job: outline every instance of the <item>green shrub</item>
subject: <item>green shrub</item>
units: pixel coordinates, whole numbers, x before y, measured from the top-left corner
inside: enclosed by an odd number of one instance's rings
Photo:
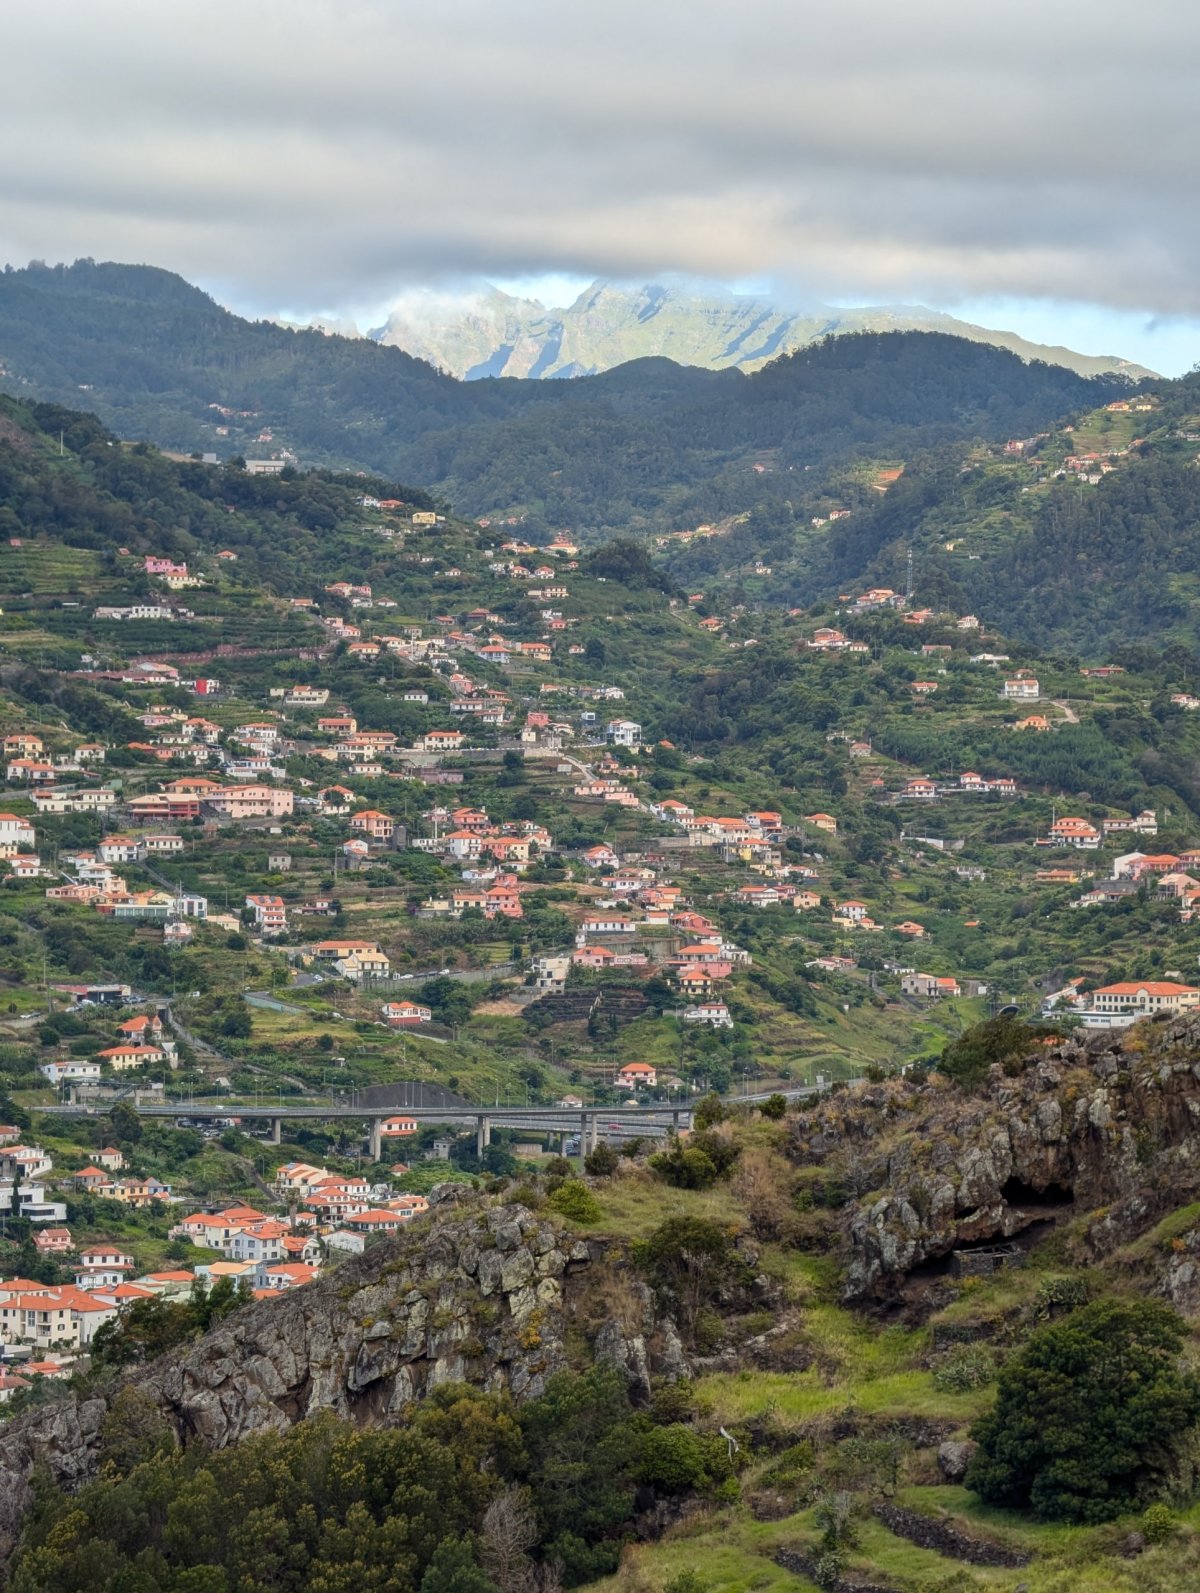
[[[1051,1276],[1041,1283],[1031,1305],[1032,1314],[1039,1319],[1045,1319],[1064,1314],[1085,1305],[1088,1301],[1088,1288],[1086,1280],[1082,1276]]]
[[[765,1485],[778,1488],[793,1487],[812,1471],[815,1461],[815,1450],[811,1440],[804,1440],[790,1446],[779,1454],[763,1474],[762,1480]]]
[[[1156,1503],[1149,1506],[1143,1514],[1141,1528],[1142,1532],[1148,1543],[1157,1544],[1166,1541],[1176,1533],[1178,1524],[1174,1515],[1168,1506],[1162,1503]]]
[[[995,1355],[986,1345],[971,1343],[955,1344],[933,1368],[931,1374],[935,1387],[945,1392],[964,1393],[983,1387],[994,1380],[996,1373]]]
[[[640,1446],[639,1480],[668,1493],[678,1493],[690,1489],[704,1489],[714,1482],[724,1480],[730,1473],[727,1445],[723,1439],[703,1437],[690,1427],[678,1423],[665,1427],[652,1427],[642,1435]]]
[[[619,1164],[619,1158],[616,1151],[606,1142],[602,1141],[585,1157],[585,1169],[589,1176],[598,1177],[611,1177]]]
[[[746,1282],[750,1271],[737,1251],[729,1231],[716,1223],[698,1217],[681,1216],[666,1220],[647,1239],[636,1244],[632,1256],[656,1290],[674,1306],[686,1333],[695,1331],[701,1312],[724,1290]]]
[[[847,1562],[847,1556],[842,1550],[826,1549],[819,1554],[814,1564],[813,1575],[818,1586],[822,1588],[835,1588],[840,1581]]]
[[[600,1220],[603,1214],[602,1207],[590,1189],[579,1180],[569,1180],[558,1187],[548,1198],[548,1206],[558,1214],[583,1224],[592,1224]]]
[[[697,1103],[693,1116],[694,1127],[698,1130],[704,1130],[724,1120],[727,1114],[724,1104],[716,1091],[711,1091]]]
[[[677,1188],[701,1190],[711,1187],[718,1179],[718,1168],[702,1150],[677,1144],[670,1151],[650,1156],[649,1163],[651,1169],[667,1183]]]
[[[781,1120],[787,1113],[787,1098],[778,1092],[768,1097],[760,1106],[760,1110],[763,1116],[773,1120]]]
[[[668,1425],[690,1419],[696,1411],[697,1399],[692,1383],[686,1377],[671,1383],[663,1384],[652,1392],[649,1411],[652,1420],[661,1425]]]
[[[1035,1027],[1010,1017],[998,1017],[983,1021],[968,1030],[945,1048],[937,1065],[940,1072],[969,1088],[981,1082],[993,1064],[1014,1064],[1037,1052],[1040,1038],[1050,1031]]]

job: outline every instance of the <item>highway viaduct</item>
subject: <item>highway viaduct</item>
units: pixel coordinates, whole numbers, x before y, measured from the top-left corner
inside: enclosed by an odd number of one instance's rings
[[[490,1142],[493,1128],[502,1127],[560,1136],[563,1142],[578,1133],[580,1160],[606,1136],[662,1138],[692,1127],[693,1107],[687,1103],[656,1103],[646,1106],[620,1105],[601,1107],[473,1106],[466,1103],[436,1107],[304,1102],[268,1106],[182,1099],[170,1103],[124,1102],[137,1115],[148,1119],[217,1122],[266,1123],[273,1143],[281,1143],[283,1122],[366,1122],[372,1161],[381,1160],[383,1140],[382,1125],[388,1118],[401,1117],[417,1122],[475,1129],[477,1154],[481,1155]],[[36,1109],[44,1115],[71,1118],[105,1116],[110,1105],[75,1100]],[[819,1087],[803,1087],[783,1092],[792,1100],[819,1094]],[[768,1097],[756,1095],[730,1098],[728,1105],[751,1105]]]
[[[384,1122],[397,1116],[417,1122],[475,1129],[477,1154],[481,1155],[490,1142],[493,1128],[506,1127],[567,1138],[579,1134],[581,1158],[597,1146],[602,1134],[661,1138],[691,1127],[692,1106],[553,1108],[484,1106],[415,1107],[302,1104],[279,1106],[245,1106],[238,1103],[182,1100],[166,1104],[126,1103],[140,1118],[214,1122],[267,1123],[272,1143],[281,1143],[283,1122],[366,1122],[372,1161],[381,1160]],[[44,1115],[73,1118],[106,1115],[108,1106],[75,1102],[40,1108]]]

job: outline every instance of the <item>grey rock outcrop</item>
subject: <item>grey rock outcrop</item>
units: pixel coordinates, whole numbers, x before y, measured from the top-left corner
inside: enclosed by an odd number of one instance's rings
[[[961,1483],[978,1446],[971,1440],[948,1440],[939,1445],[936,1456],[938,1467],[942,1474],[950,1483]]]
[[[387,1424],[441,1383],[462,1381],[524,1399],[539,1395],[549,1377],[566,1366],[567,1293],[575,1276],[592,1266],[595,1247],[521,1205],[492,1207],[446,1200],[404,1234],[380,1244],[302,1290],[240,1310],[192,1346],[145,1367],[129,1379],[146,1411],[162,1418],[182,1443],[198,1438],[218,1449],[257,1433],[278,1431],[324,1410],[360,1424]],[[0,1429],[0,1549],[11,1543],[31,1499],[30,1474],[40,1465],[63,1487],[75,1486],[95,1473],[108,1401],[97,1397],[39,1407]],[[635,1371],[649,1386],[649,1360],[644,1356]]]
[[[901,1294],[915,1274],[935,1270],[956,1250],[1011,1241],[1064,1215],[1093,1214],[1077,1243],[1080,1262],[1101,1260],[1200,1190],[1200,1018],[1190,1016],[1129,1031],[1066,1040],[1008,1073],[996,1066],[980,1087],[964,1091],[937,1077],[920,1085],[898,1080],[834,1096],[798,1119],[791,1152],[797,1161],[822,1163],[850,1187],[856,1198],[844,1209],[843,1228],[847,1300],[885,1302]],[[1161,1289],[1181,1304],[1200,1305],[1200,1237],[1182,1243]]]

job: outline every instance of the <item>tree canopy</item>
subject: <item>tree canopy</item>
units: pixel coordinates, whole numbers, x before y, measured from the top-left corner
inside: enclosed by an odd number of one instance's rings
[[[996,1405],[972,1430],[979,1446],[966,1475],[966,1484],[990,1504],[1027,1509],[1043,1519],[1095,1523],[1143,1506],[1160,1492],[1170,1472],[1179,1439],[1200,1420],[1200,1378],[1179,1365],[1186,1325],[1170,1307],[1152,1300],[1107,1299],[1090,1304],[1035,1332],[1000,1373]]]

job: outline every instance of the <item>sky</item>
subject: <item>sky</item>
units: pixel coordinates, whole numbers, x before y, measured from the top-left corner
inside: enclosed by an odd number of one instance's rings
[[[152,263],[176,270],[245,314],[339,315],[370,324],[394,297],[417,285],[443,289],[465,281],[649,280],[668,272],[770,286],[784,297],[844,304],[922,303],[1088,352],[1120,353],[1172,374],[1200,361],[1200,208],[1191,202],[1200,120],[1194,89],[1200,10],[1184,0],[1007,0],[1003,6],[965,0],[511,0],[210,0],[204,5],[147,0],[47,0],[39,7],[6,8],[0,126],[0,261],[88,257]]]

